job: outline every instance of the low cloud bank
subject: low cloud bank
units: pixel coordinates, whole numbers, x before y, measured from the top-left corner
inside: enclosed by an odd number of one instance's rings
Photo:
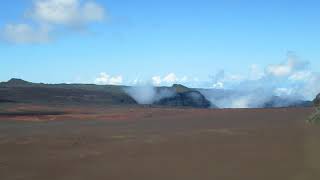
[[[121,85],[123,82],[123,77],[121,75],[117,76],[112,76],[104,72],[103,72],[101,73],[100,73],[98,77],[95,80],[95,84],[104,85]]]
[[[271,91],[260,89],[253,90],[242,90],[244,91],[238,90],[201,90],[200,92],[213,104],[214,104],[220,108],[253,108],[274,107],[285,107],[294,105],[300,103],[302,103],[303,97],[290,95],[290,96],[285,95],[277,96]]]
[[[313,100],[320,91],[320,74],[311,70],[308,61],[301,60],[298,56],[289,51],[286,58],[282,63],[276,64],[271,64],[265,67],[259,67],[259,65],[251,65],[249,72],[245,74],[230,74],[224,71],[220,71],[213,76],[208,80],[200,80],[196,77],[178,76],[172,73],[162,76],[154,76],[148,80],[137,79],[132,82],[122,78],[122,76],[110,76],[102,72],[95,82],[98,84],[124,84],[133,85],[135,87],[125,88],[125,92],[135,99],[140,104],[151,104],[164,98],[175,96],[175,92],[172,89],[155,87],[153,86],[170,86],[173,84],[183,84],[192,88],[205,88],[199,90],[211,103],[213,107],[217,106],[221,108],[248,108],[273,107],[282,107],[294,105],[298,103],[302,103]],[[147,86],[145,82],[149,82]]]
[[[294,104],[303,100],[312,100],[320,91],[320,75],[312,71],[309,66],[309,62],[302,60],[292,52],[287,53],[287,59],[283,63],[270,65],[261,70],[256,64],[252,66],[247,76],[235,75],[231,75],[227,74],[223,71],[218,72],[213,78],[212,87],[217,90],[207,91],[202,91],[206,98],[216,105],[222,108],[251,108],[264,107],[271,103],[272,103],[274,107],[282,107]]]

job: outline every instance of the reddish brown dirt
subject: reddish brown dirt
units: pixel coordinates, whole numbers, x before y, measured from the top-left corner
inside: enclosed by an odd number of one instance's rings
[[[153,180],[252,180],[281,180],[320,179],[320,133],[319,129],[305,123],[306,118],[313,110],[309,108],[283,109],[243,109],[233,110],[229,109],[221,110],[148,108],[92,107],[42,107],[36,106],[30,107],[24,106],[23,112],[30,110],[35,111],[55,112],[59,111],[68,113],[61,115],[0,115],[0,180],[7,180]],[[16,106],[1,111],[12,112],[21,111],[21,107]]]

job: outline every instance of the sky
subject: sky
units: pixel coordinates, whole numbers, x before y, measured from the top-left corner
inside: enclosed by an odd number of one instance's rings
[[[320,1],[280,0],[257,1],[247,0],[225,0],[221,1],[209,0],[67,0],[1,0],[0,10],[0,81],[6,81],[12,78],[21,78],[33,82],[56,83],[78,83],[119,84],[132,85],[146,83],[151,83],[155,85],[170,85],[174,83],[179,83],[194,87],[217,88],[240,88],[263,83],[271,86],[273,91],[283,91],[287,93],[292,93],[304,88],[310,88],[318,77],[317,71],[320,67],[319,43],[320,39]],[[313,92],[320,91],[320,87],[314,87]],[[310,98],[315,93],[309,93],[305,98]]]

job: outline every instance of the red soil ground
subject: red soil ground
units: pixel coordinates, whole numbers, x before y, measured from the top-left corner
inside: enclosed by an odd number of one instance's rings
[[[4,112],[0,117],[0,180],[87,180],[184,180],[206,179],[229,180],[281,180],[320,179],[320,133],[319,128],[306,124],[305,120],[314,109],[309,108],[273,109],[226,109],[222,110],[196,109],[185,109],[117,107],[52,107],[21,105],[2,108],[0,112]],[[54,115],[49,115],[58,112],[63,112],[66,114]],[[20,112],[33,112],[24,114]],[[42,112],[39,116],[36,112]]]

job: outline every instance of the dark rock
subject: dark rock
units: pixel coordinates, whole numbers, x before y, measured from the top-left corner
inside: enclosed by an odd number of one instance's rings
[[[153,104],[156,104],[154,105],[169,106],[185,107],[204,108],[208,108],[212,105],[211,104],[200,92],[196,91],[190,91],[186,92],[179,92],[174,95],[174,96],[161,99]]]
[[[313,105],[320,106],[320,94],[318,94],[314,100],[313,102],[315,104]]]

